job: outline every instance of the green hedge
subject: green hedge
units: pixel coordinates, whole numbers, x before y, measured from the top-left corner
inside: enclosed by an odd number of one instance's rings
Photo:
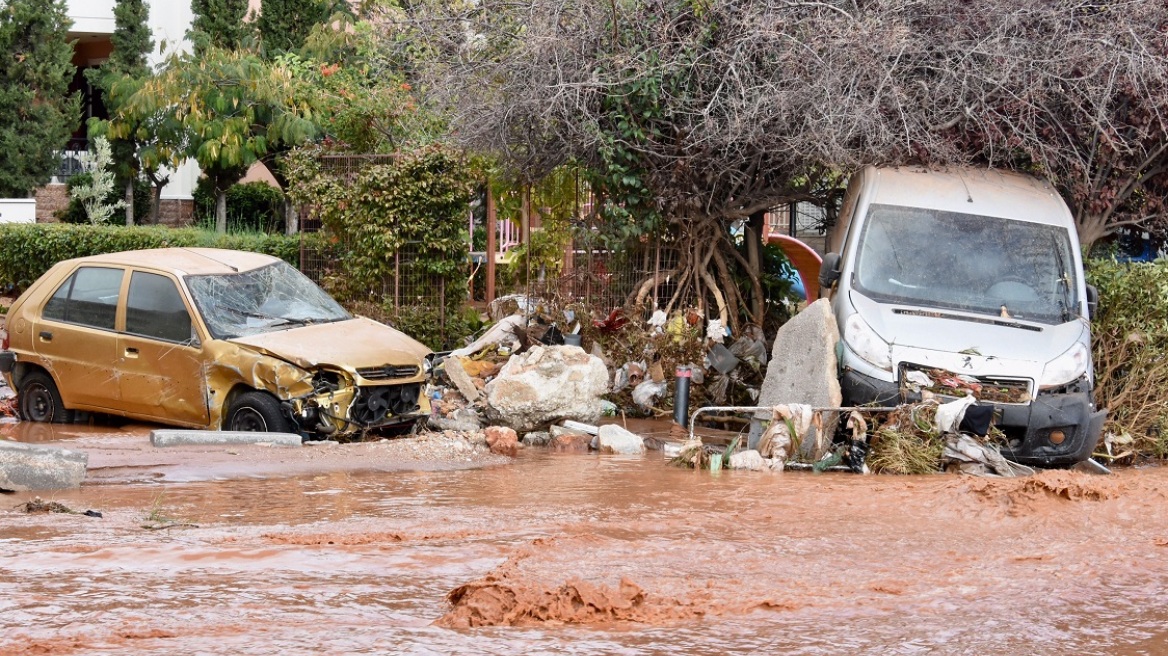
[[[159,226],[142,226],[138,227],[50,224],[0,224],[0,290],[18,292],[24,289],[57,262],[77,257],[131,250],[171,247],[210,247],[257,252],[275,256],[298,266],[301,237],[254,233],[221,235],[198,229],[175,229]],[[311,239],[317,239],[315,235],[306,235]]]
[[[1109,434],[1111,456],[1124,461],[1168,458],[1168,259],[1147,263],[1122,263],[1099,259],[1087,261],[1087,278],[1099,291],[1099,308],[1092,319],[1093,355],[1096,377],[1095,395],[1097,406],[1108,408],[1109,412],[1105,433]],[[1097,450],[1106,451],[1106,443]]]

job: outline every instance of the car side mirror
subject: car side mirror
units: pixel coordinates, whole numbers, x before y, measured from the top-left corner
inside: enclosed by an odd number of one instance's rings
[[[840,262],[840,255],[837,253],[828,253],[824,257],[821,263],[818,278],[821,288],[830,289],[840,276],[840,272],[839,268]]]
[[[1088,312],[1088,319],[1094,319],[1098,309],[1098,290],[1092,285],[1087,285],[1086,288],[1087,308]]]

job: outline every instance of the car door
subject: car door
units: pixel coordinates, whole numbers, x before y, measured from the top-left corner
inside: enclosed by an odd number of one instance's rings
[[[124,328],[118,340],[121,398],[120,404],[125,412],[167,423],[198,426],[206,426],[208,419],[205,369],[200,339],[192,321],[189,307],[175,280],[169,276],[140,270],[131,270],[125,299]]]
[[[112,266],[83,266],[74,271],[57,289],[46,302],[34,327],[33,342],[35,351],[55,379],[66,408],[84,406],[88,409],[115,409],[120,394],[116,352],[117,346],[116,317],[124,269]]]

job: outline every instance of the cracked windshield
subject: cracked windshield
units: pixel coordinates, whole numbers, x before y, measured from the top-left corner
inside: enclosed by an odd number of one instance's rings
[[[875,205],[870,208],[856,268],[859,289],[878,301],[961,310],[1047,324],[1065,323],[1077,316],[1077,284],[1071,268],[1072,252],[1066,230],[1054,225],[912,207]]]
[[[185,278],[188,288],[210,331],[218,339],[246,336],[301,325],[334,322],[350,318],[349,314],[336,302],[300,272],[282,261],[250,271],[218,275],[192,275]]]

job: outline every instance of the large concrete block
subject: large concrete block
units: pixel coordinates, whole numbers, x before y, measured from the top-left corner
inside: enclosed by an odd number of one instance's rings
[[[301,435],[289,433],[257,432],[243,431],[236,432],[226,431],[156,429],[151,432],[151,444],[156,447],[163,447],[185,445],[236,445],[265,443],[280,446],[300,447],[302,443]]]
[[[0,489],[16,491],[59,489],[78,487],[86,476],[88,455],[83,452],[30,445],[0,439]]]
[[[839,407],[843,402],[838,376],[836,345],[840,337],[834,314],[827,299],[820,299],[807,307],[780,328],[773,343],[772,356],[760,394],[759,405],[768,406],[796,403],[819,407]],[[799,453],[805,459],[817,460],[829,446],[838,421],[838,413],[824,413],[821,434],[813,424],[807,432],[798,438],[800,443]],[[769,413],[760,413],[758,419],[770,420]]]

